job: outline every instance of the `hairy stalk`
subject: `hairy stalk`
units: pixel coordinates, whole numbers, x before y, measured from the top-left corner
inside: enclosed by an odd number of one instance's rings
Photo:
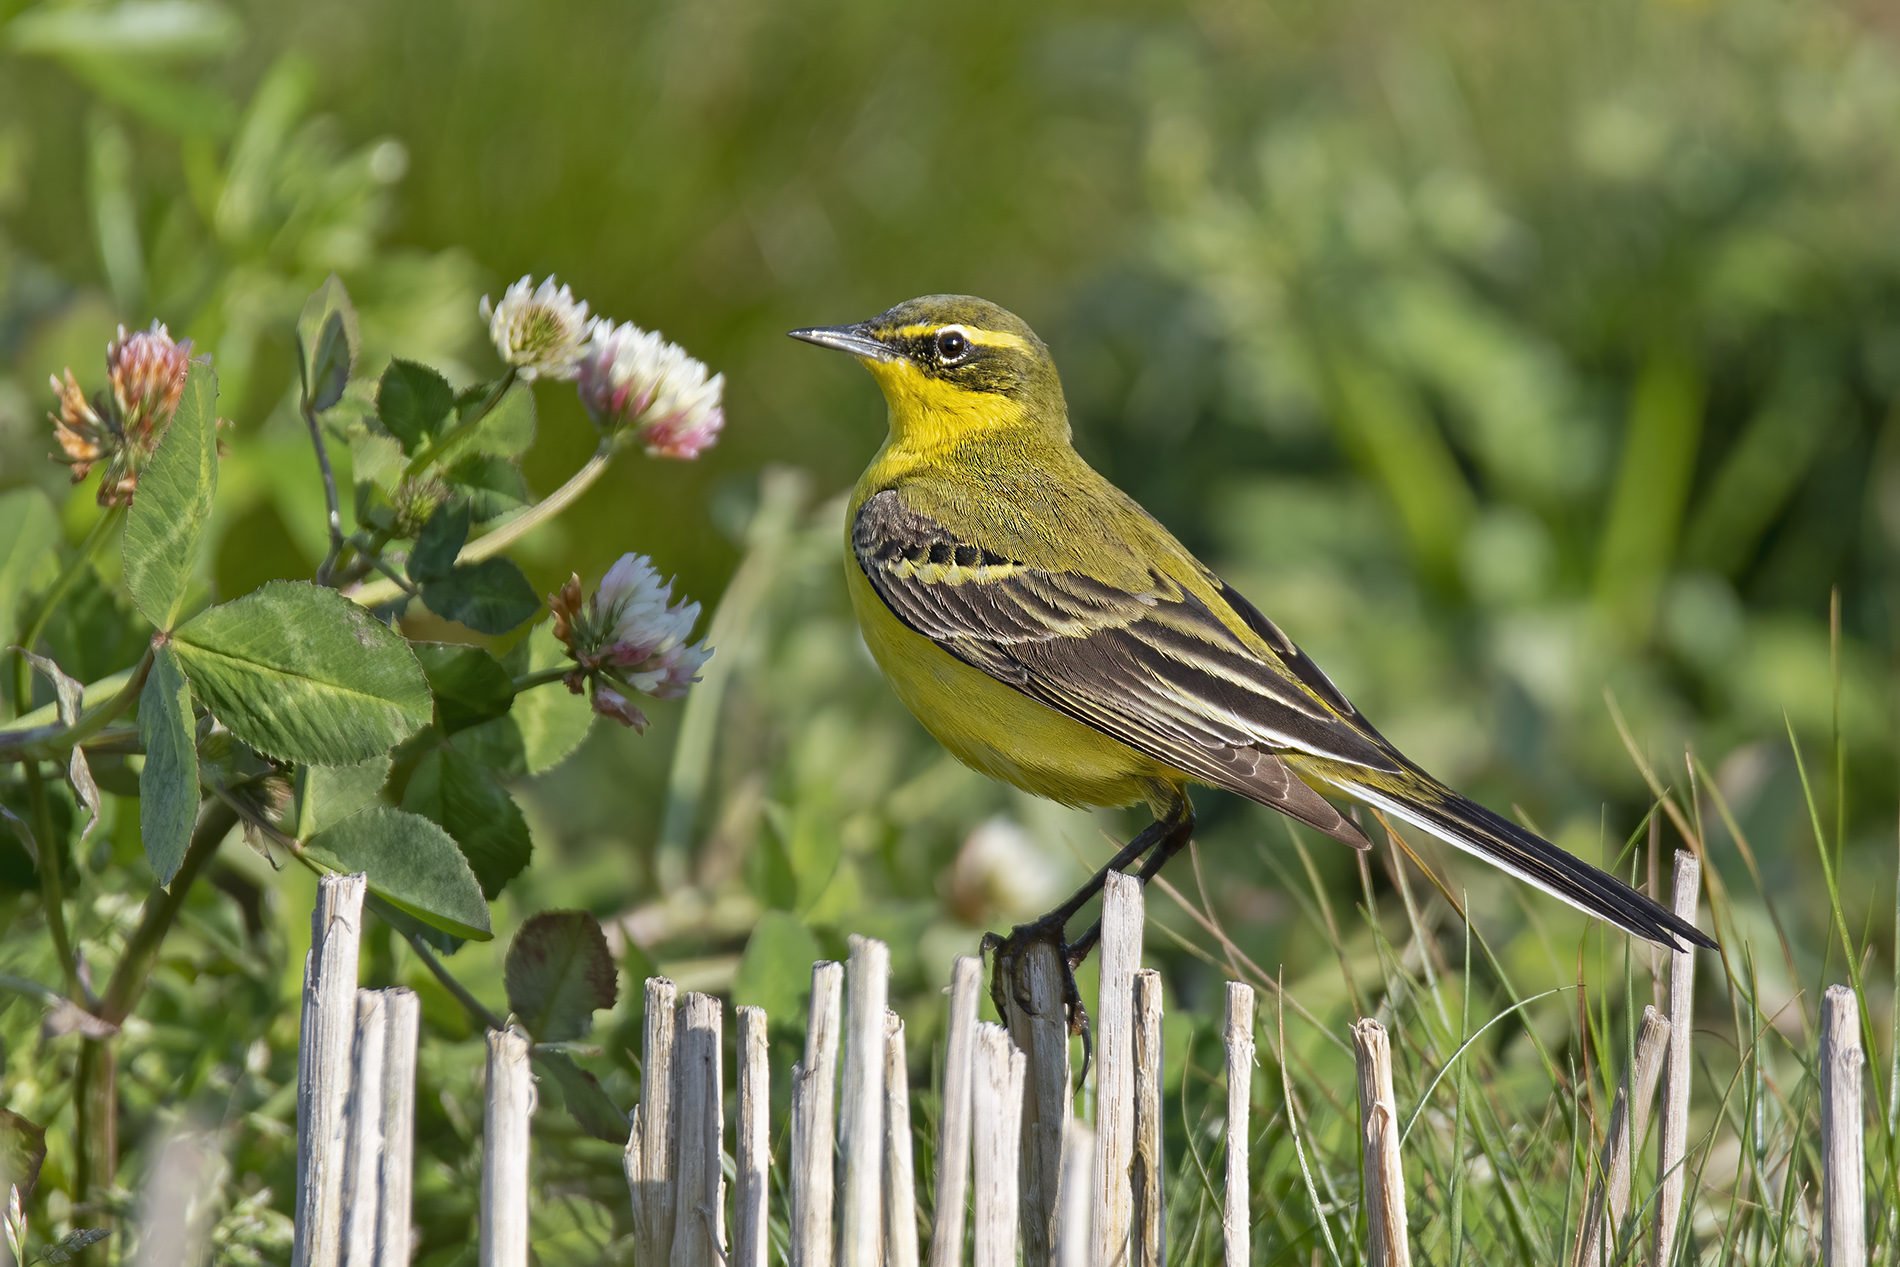
[[[153,960],[185,901],[188,891],[225,836],[238,822],[238,813],[223,801],[212,801],[204,806],[182,862],[169,887],[155,888],[146,901],[139,923],[125,947],[99,1004],[98,1016],[118,1025],[127,1017],[145,988]]]
[[[28,760],[24,765],[26,788],[39,850],[38,867],[41,889],[42,905],[68,997],[79,998],[79,982],[70,939],[65,920],[62,865],[64,853],[55,837],[42,774],[37,760]]]
[[[483,1004],[450,973],[421,936],[413,933],[406,936],[407,941],[429,969],[457,1001],[461,1003],[470,1016],[492,1030],[500,1031],[506,1029],[506,1022]]]
[[[463,548],[455,559],[458,564],[474,563],[493,556],[541,524],[564,511],[600,478],[614,458],[612,446],[604,443],[594,456],[559,488],[534,506]],[[394,600],[403,591],[388,579],[364,585],[346,595],[362,606],[374,607]]]
[[[64,728],[48,727],[17,732],[17,736],[11,743],[0,743],[0,762],[42,759],[59,760],[74,747],[84,745],[132,706],[141,694],[155,657],[155,648],[149,645],[146,652],[114,696]]]
[[[573,669],[573,665],[562,665],[525,674],[513,680],[513,687],[517,693],[528,689],[561,681]]]
[[[113,506],[106,509],[43,597],[33,620],[20,638],[18,647],[30,652],[37,643],[49,620],[98,550],[125,514],[125,506]],[[15,657],[13,707],[15,717],[30,711],[30,667],[22,654]]]

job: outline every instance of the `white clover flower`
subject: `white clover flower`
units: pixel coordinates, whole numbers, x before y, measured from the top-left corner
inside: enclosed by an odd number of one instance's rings
[[[713,651],[703,643],[686,644],[701,611],[698,602],[672,602],[672,582],[663,582],[647,557],[628,553],[613,565],[592,597],[584,600],[577,575],[549,598],[556,636],[565,644],[577,667],[564,678],[572,692],[590,689],[594,711],[642,731],[648,722],[644,715],[622,690],[668,700],[684,695]]]
[[[499,305],[484,296],[480,302],[480,314],[489,325],[490,336],[503,360],[515,368],[523,380],[547,379],[561,381],[573,380],[597,321],[589,317],[587,302],[575,300],[568,286],[557,287],[552,274],[533,289],[531,275],[525,275],[507,289]]]
[[[612,435],[630,429],[649,455],[691,460],[713,444],[723,427],[723,375],[708,376],[707,366],[658,334],[628,323],[616,325],[603,321],[596,326],[579,368],[579,393],[584,404],[601,432]]]

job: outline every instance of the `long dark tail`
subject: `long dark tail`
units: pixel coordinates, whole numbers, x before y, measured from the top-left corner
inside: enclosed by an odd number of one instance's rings
[[[1347,793],[1482,859],[1592,916],[1605,920],[1630,933],[1675,950],[1683,949],[1681,940],[1713,950],[1717,943],[1689,923],[1611,875],[1584,862],[1533,833],[1445,787],[1414,767],[1398,777],[1333,762],[1313,763],[1313,773]]]

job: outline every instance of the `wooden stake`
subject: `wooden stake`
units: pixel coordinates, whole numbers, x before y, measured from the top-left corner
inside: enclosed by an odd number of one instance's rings
[[[1850,988],[1836,983],[1825,990],[1821,1015],[1819,1071],[1822,1102],[1822,1262],[1825,1267],[1863,1267],[1866,1262],[1865,1228],[1862,1084],[1864,1062],[1857,1001]]]
[[[1231,981],[1226,984],[1225,1042],[1227,1094],[1226,1119],[1226,1163],[1223,1208],[1223,1231],[1226,1267],[1249,1267],[1251,1226],[1249,1165],[1251,1086],[1255,1057],[1255,993],[1249,985]]]
[[[384,1147],[384,1065],[387,1047],[387,1004],[382,992],[359,989],[356,994],[357,1013],[354,1040],[352,1084],[346,1110],[348,1142],[344,1181],[342,1264],[346,1267],[371,1267],[375,1263],[380,1225],[381,1172]]]
[[[1597,1267],[1616,1247],[1618,1234],[1630,1207],[1633,1150],[1647,1132],[1647,1121],[1669,1039],[1670,1025],[1652,1005],[1645,1008],[1635,1048],[1635,1066],[1620,1083],[1610,1114],[1600,1158],[1600,1170],[1594,1181],[1580,1232],[1575,1262],[1578,1267]]]
[[[932,1237],[929,1252],[929,1267],[959,1267],[963,1259],[965,1216],[972,1143],[971,1110],[977,1016],[982,973],[982,959],[960,955],[953,964],[942,1078],[943,1099],[936,1159],[936,1186]]]
[[[376,1263],[380,1267],[401,1267],[409,1262],[412,1246],[411,1234],[416,1075],[421,1004],[415,991],[394,986],[382,991],[385,1002],[385,1052],[383,1068],[383,1159],[380,1179],[381,1191]]]
[[[840,1112],[844,1173],[838,1259],[839,1267],[877,1267],[882,1244],[882,1185],[885,1137],[883,1126],[885,1048],[890,953],[885,943],[853,934],[849,939],[849,956],[846,969],[847,1003],[842,1103]]]
[[[1388,1034],[1377,1020],[1363,1019],[1351,1027],[1357,1067],[1363,1161],[1363,1182],[1368,1234],[1367,1267],[1410,1267],[1405,1185],[1399,1149],[1400,1142]]]
[[[530,1061],[531,1044],[528,1034],[513,1024],[505,1031],[487,1031],[487,1088],[483,1130],[483,1163],[480,1194],[479,1267],[528,1267],[530,1122],[536,1099]]]
[[[813,965],[810,1013],[804,1061],[792,1069],[793,1113],[791,1149],[791,1267],[831,1267],[833,1242],[835,1108],[842,1007],[843,965],[826,960]]]
[[[1027,948],[1019,963],[1017,981],[1005,986],[1006,1017],[1012,1039],[1025,1056],[1028,1072],[1022,1116],[1020,1217],[1024,1259],[1038,1265],[1049,1261],[1057,1216],[1064,1126],[1072,1115],[1070,1089],[1070,1043],[1063,997],[1062,955],[1052,941],[1036,941]]]
[[[1060,1204],[1061,1213],[1051,1267],[1089,1267],[1094,1245],[1091,1223],[1095,1200],[1094,1167],[1096,1154],[1094,1131],[1080,1120],[1068,1123],[1065,1135]]]
[[[644,984],[644,1020],[641,1092],[623,1162],[628,1180],[639,1262],[656,1266],[670,1261],[675,1217],[675,1177],[677,1120],[673,1107],[673,1094],[677,991],[673,982],[663,978],[647,978]]]
[[[1666,1267],[1671,1262],[1686,1184],[1686,1155],[1690,1091],[1693,1073],[1691,1042],[1696,948],[1691,947],[1671,953],[1668,983],[1669,1045],[1661,1082],[1662,1119],[1658,1140],[1659,1196],[1650,1257],[1651,1267]],[[1675,851],[1671,893],[1675,915],[1694,925],[1696,921],[1700,880],[1699,862],[1692,850]]]
[[[718,1267],[725,1255],[724,1186],[721,1164],[723,1145],[722,1065],[723,1009],[719,999],[702,993],[688,993],[682,1001],[675,1041],[674,1091],[678,1141],[677,1188],[671,1267]]]
[[[884,1144],[884,1267],[918,1267],[919,1261],[911,1116],[908,1092],[908,1071],[904,1024],[896,1012],[886,1012]]]
[[[1103,889],[1099,962],[1100,981],[1096,1023],[1096,1202],[1093,1215],[1097,1267],[1126,1267],[1132,1210],[1132,1195],[1129,1174],[1134,1145],[1133,1076],[1133,976],[1140,965],[1144,914],[1141,882],[1136,877],[1110,873]]]
[[[768,1267],[768,1213],[770,1153],[770,1107],[768,1018],[764,1009],[756,1006],[737,1007],[738,1127],[736,1166],[737,1179],[732,1267]]]
[[[974,1267],[1016,1267],[1019,1218],[1018,1204],[1021,1118],[1027,1058],[1015,1047],[1003,1026],[983,1022],[978,1026],[973,1101],[975,1178],[973,1207]]]
[[[298,1166],[292,1267],[338,1267],[342,1248],[342,1199],[347,1147],[346,1111],[352,1068],[362,904],[366,891],[365,874],[326,875],[321,878],[312,918],[312,944],[306,962],[299,1048],[297,1129]]]
[[[1133,979],[1134,1143],[1131,1171],[1131,1228],[1130,1261],[1133,1267],[1164,1267],[1166,1260],[1165,1169],[1163,1147],[1163,1102],[1162,1085],[1164,1066],[1162,1035],[1163,1002],[1161,974],[1149,968],[1136,972]]]

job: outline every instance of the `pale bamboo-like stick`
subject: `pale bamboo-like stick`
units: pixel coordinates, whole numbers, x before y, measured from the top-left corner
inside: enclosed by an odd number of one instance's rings
[[[1363,1162],[1363,1180],[1368,1236],[1367,1267],[1410,1267],[1405,1184],[1399,1149],[1400,1142],[1388,1034],[1377,1020],[1364,1019],[1351,1026],[1357,1068]]]
[[[376,1264],[380,1267],[401,1267],[409,1262],[412,1246],[411,1236],[416,1077],[421,1004],[415,991],[400,986],[382,990],[385,1001],[385,1052],[383,1070],[383,1158],[380,1179],[381,1195]]]
[[[1695,948],[1691,946],[1671,953],[1668,986],[1670,1041],[1661,1081],[1662,1117],[1658,1140],[1659,1193],[1650,1260],[1652,1267],[1666,1267],[1671,1260],[1686,1184],[1686,1156],[1690,1092],[1693,1073],[1691,1041],[1694,991]],[[1701,865],[1692,850],[1677,850],[1675,856],[1671,891],[1674,913],[1692,925],[1696,923]]]
[[[675,1040],[674,1087],[678,1145],[677,1186],[671,1267],[718,1267],[725,1256],[721,1154],[723,1149],[722,1064],[723,1007],[719,999],[702,993],[688,993],[682,1001]]]
[[[1133,978],[1134,1145],[1131,1169],[1131,1236],[1129,1257],[1132,1267],[1164,1267],[1166,1260],[1165,1170],[1163,1148],[1163,1106],[1162,1083],[1164,1066],[1162,1036],[1163,1003],[1161,974],[1151,969],[1141,969]]]
[[[1126,1267],[1133,1197],[1129,1175],[1134,1146],[1133,1075],[1133,976],[1140,965],[1144,914],[1141,882],[1135,877],[1111,872],[1103,888],[1096,1035],[1096,1202],[1093,1215],[1097,1267]]]
[[[1575,1264],[1579,1267],[1600,1267],[1600,1261],[1613,1251],[1630,1204],[1633,1151],[1646,1133],[1648,1118],[1670,1035],[1670,1023],[1652,1006],[1646,1006],[1635,1046],[1635,1068],[1626,1072],[1614,1099],[1600,1156],[1600,1169],[1594,1180],[1579,1235]]]
[[[370,1267],[375,1263],[380,1225],[380,1178],[384,1147],[384,1067],[387,1045],[387,1004],[382,992],[359,989],[356,994],[357,1013],[353,1049],[352,1084],[346,1110],[348,1146],[344,1180],[342,1264],[346,1267]]]
[[[172,1267],[203,1262],[204,1243],[217,1209],[209,1199],[218,1177],[220,1161],[216,1137],[175,1128],[166,1135],[149,1170],[141,1202],[142,1214],[138,1248],[132,1267]],[[11,1255],[0,1249],[0,1262],[9,1267],[19,1267]],[[42,1256],[35,1261],[50,1261]]]
[[[1866,1260],[1862,1083],[1864,1061],[1856,996],[1848,987],[1836,983],[1825,990],[1821,1015],[1819,1067],[1822,1108],[1822,1262],[1825,1267],[1864,1267]]]
[[[813,965],[810,1013],[804,1061],[793,1069],[794,1114],[791,1161],[792,1192],[791,1267],[831,1267],[833,1250],[834,1158],[837,1064],[842,1018],[843,965],[828,960]]]
[[[975,1036],[982,971],[981,958],[960,955],[953,964],[942,1080],[943,1100],[936,1157],[936,1183],[933,1228],[929,1252],[929,1267],[957,1267],[962,1261],[972,1136],[971,1118]]]
[[[487,1030],[487,1084],[479,1220],[479,1267],[527,1267],[529,1238],[529,1170],[530,1122],[536,1099],[530,1061],[531,1043],[526,1031],[513,1024],[506,1031]]]
[[[844,1052],[843,1095],[840,1112],[844,1169],[838,1258],[839,1267],[877,1267],[882,1244],[884,1144],[883,1107],[889,968],[889,951],[886,943],[854,934],[848,938],[849,952],[846,968],[847,1000]]]
[[[306,960],[299,1052],[297,1124],[298,1164],[292,1267],[338,1267],[342,1246],[342,1198],[347,1146],[346,1111],[352,1069],[359,949],[366,875],[326,875],[321,878],[312,918],[312,942]]]
[[[656,1266],[670,1261],[675,1218],[676,1189],[675,1180],[677,1117],[673,1107],[677,988],[666,978],[647,978],[644,983],[644,1013],[641,1092],[623,1161],[629,1188],[639,1262]]]
[[[904,1023],[895,1012],[886,1012],[884,1144],[884,1267],[919,1267],[919,1257],[911,1117],[908,1090],[908,1070]]]
[[[1049,1260],[1057,1214],[1064,1126],[1072,1115],[1070,1100],[1070,1045],[1064,998],[1061,952],[1052,941],[1038,940],[1028,946],[1018,963],[1016,981],[1004,983],[1005,1016],[1014,1043],[1025,1055],[1028,1073],[1022,1117],[1020,1217],[1024,1259],[1038,1265]]]
[[[737,1007],[738,1131],[736,1164],[737,1182],[731,1267],[768,1267],[768,1214],[770,1151],[770,1105],[768,1019],[765,1009],[755,1006]]]
[[[1060,1214],[1051,1267],[1089,1267],[1094,1245],[1091,1223],[1095,1200],[1094,1183],[1095,1144],[1093,1129],[1078,1120],[1068,1123],[1065,1135],[1060,1203]]]
[[[1016,1048],[1003,1026],[983,1022],[978,1026],[973,1101],[975,1179],[973,1197],[974,1267],[1016,1267],[1019,1222],[1020,1125],[1027,1058]]]
[[[1242,982],[1227,982],[1224,1035],[1227,1085],[1226,1128],[1226,1163],[1223,1208],[1223,1232],[1226,1267],[1248,1267],[1251,1227],[1249,1166],[1251,1087],[1255,1056],[1254,1024],[1256,1003],[1254,989]]]

